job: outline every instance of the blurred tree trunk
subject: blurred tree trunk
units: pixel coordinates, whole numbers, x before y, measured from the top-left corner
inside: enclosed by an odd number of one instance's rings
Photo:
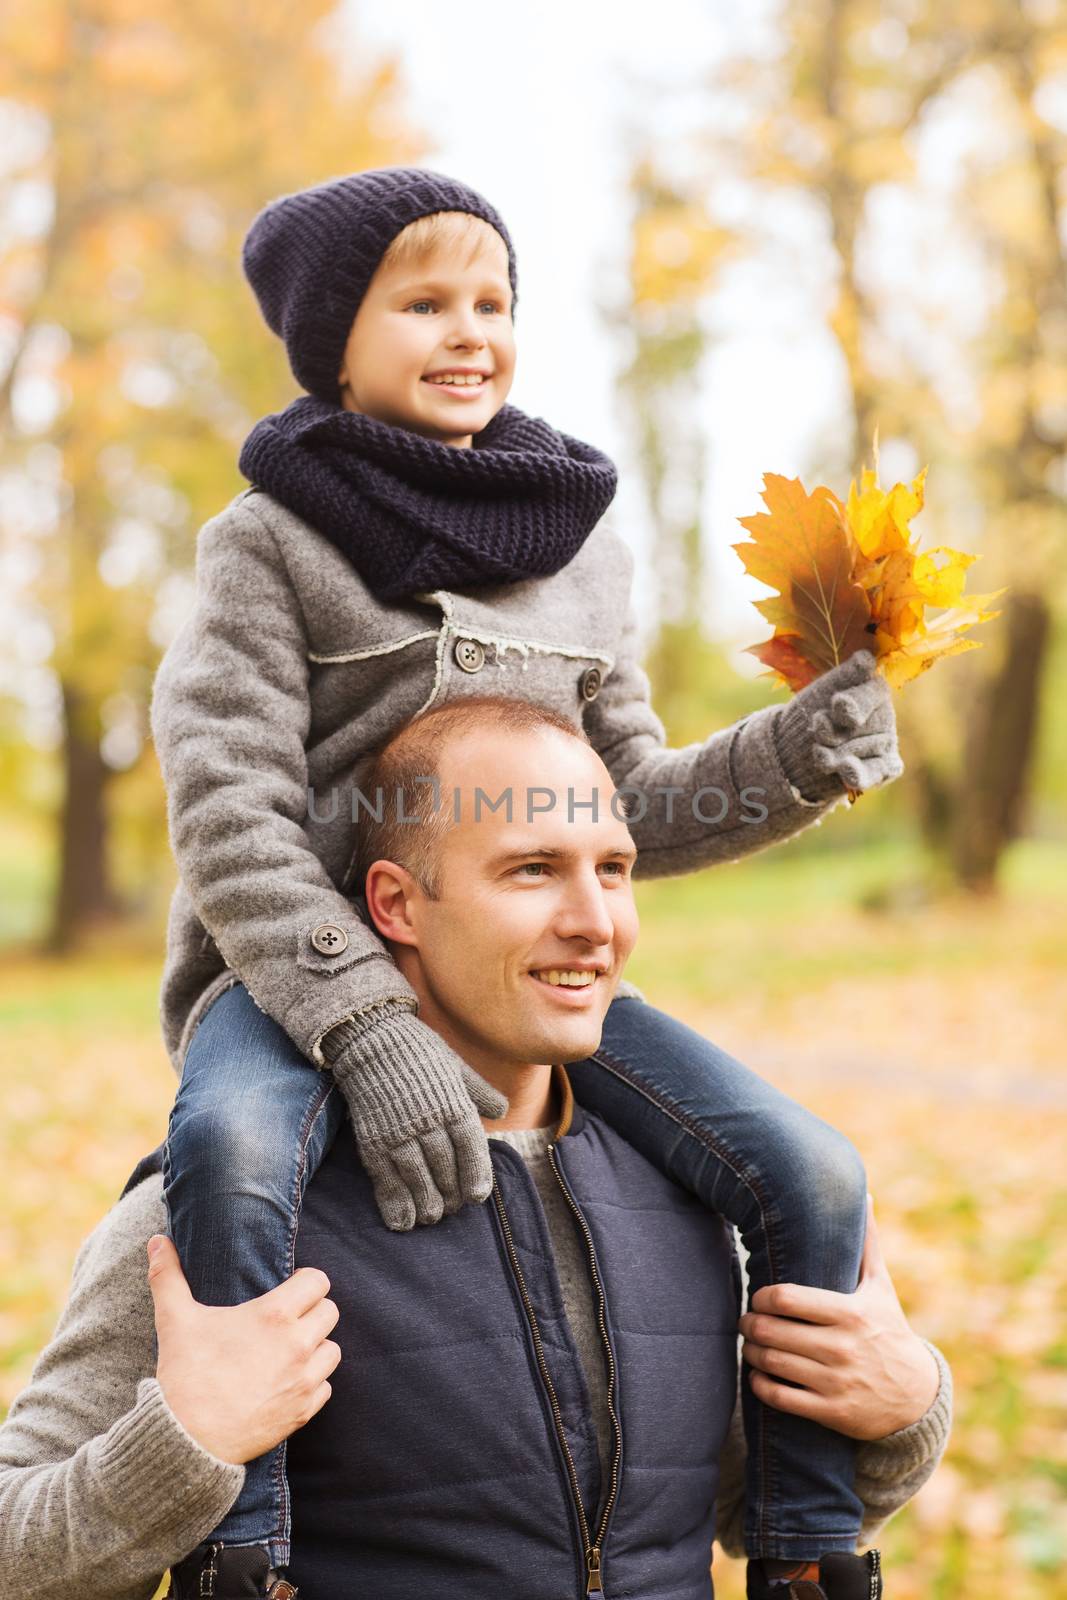
[[[1005,607],[1001,665],[989,678],[975,705],[967,732],[962,769],[952,815],[951,855],[956,877],[963,887],[986,894],[995,887],[996,870],[1004,849],[1019,833],[1034,745],[1040,692],[1050,632],[1050,609],[1043,598],[1034,594],[1011,595]]]
[[[922,17],[909,29],[916,48],[883,59],[871,55],[866,42],[885,16],[880,0],[787,0],[780,17],[785,49],[780,66],[758,63],[746,84],[763,110],[750,127],[744,161],[751,179],[804,192],[822,209],[838,267],[828,322],[845,360],[852,422],[836,450],[841,469],[854,475],[870,459],[876,427],[882,435],[910,428],[919,395],[904,376],[884,373],[877,359],[880,308],[860,268],[869,195],[880,186],[907,183],[914,175],[914,157],[908,138],[928,106],[975,56],[973,29],[955,26],[950,16]],[[736,91],[739,79],[730,72],[726,78]],[[713,159],[724,153],[712,143]]]
[[[820,175],[834,246],[841,266],[836,301],[829,320],[845,359],[851,392],[853,425],[846,452],[851,471],[858,472],[871,448],[878,421],[878,387],[865,357],[864,338],[875,316],[857,271],[857,244],[870,182],[854,170],[849,158],[863,129],[851,125],[849,85],[852,76],[848,55],[848,34],[856,9],[853,0],[831,0],[820,31],[821,57],[817,55],[814,81],[821,102],[818,106],[826,128],[834,131],[833,143]]]
[[[732,240],[709,220],[703,203],[644,159],[636,163],[629,183],[635,206],[632,227],[629,302],[610,319],[632,336],[634,353],[620,376],[620,390],[649,509],[653,537],[652,562],[657,629],[646,660],[657,707],[674,738],[688,725],[692,700],[699,695],[705,652],[711,647],[703,626],[705,556],[702,506],[707,478],[706,436],[700,417],[701,368],[708,341],[701,319],[701,303]]]
[[[1004,364],[1025,376],[1012,430],[989,459],[993,488],[1023,527],[1063,523],[1062,499],[1049,486],[1063,443],[1041,417],[1040,387],[1056,371],[1061,395],[1067,388],[1064,330],[1067,326],[1067,257],[1060,217],[1057,135],[1034,111],[1042,33],[1014,4],[1006,4],[996,19],[1002,25],[989,41],[1015,102],[1023,149],[1022,166],[1032,197],[1025,249],[1009,233],[991,238],[1015,310],[1009,331],[1001,335],[991,374]],[[1015,579],[1003,609],[999,658],[983,677],[974,700],[955,797],[949,855],[960,886],[983,894],[993,891],[1002,852],[1020,831],[1034,756],[1042,683],[1052,628],[1051,606],[1035,580],[1035,570],[1053,566],[1046,541],[1041,537],[1029,551],[1024,541],[1013,555],[1009,576]],[[1043,577],[1051,585],[1054,572],[1046,570]]]
[[[108,874],[106,810],[107,785],[111,772],[101,757],[99,723],[92,703],[70,682],[61,683],[63,710],[63,760],[64,796],[59,819],[59,869],[48,947],[57,953],[74,948],[85,929],[115,916],[119,907]]]

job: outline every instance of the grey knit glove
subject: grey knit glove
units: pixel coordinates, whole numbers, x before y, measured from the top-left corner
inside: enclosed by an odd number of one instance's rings
[[[482,1203],[492,1191],[493,1175],[487,1139],[478,1112],[493,1120],[506,1115],[508,1100],[471,1069],[435,1031],[402,1005],[388,1005],[336,1025],[322,1041],[321,1049],[345,1098],[354,1130],[358,1154],[373,1183],[376,1202],[385,1225],[396,1232],[410,1230],[416,1223],[431,1224],[468,1202]]]
[[[820,804],[846,791],[862,792],[899,777],[904,769],[898,751],[895,715],[889,685],[876,671],[874,654],[862,649],[814,681],[781,708],[775,731],[779,759],[790,783],[807,803]]]

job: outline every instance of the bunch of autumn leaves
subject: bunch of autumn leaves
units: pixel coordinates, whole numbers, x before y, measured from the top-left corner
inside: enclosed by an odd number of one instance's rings
[[[964,637],[968,629],[999,614],[986,608],[999,593],[965,597],[966,571],[978,557],[941,546],[921,553],[908,525],[922,508],[925,471],[909,486],[901,483],[884,492],[878,485],[876,471],[865,470],[844,504],[824,485],[808,493],[799,480],[767,473],[762,497],[768,510],[740,520],[753,539],[733,546],[749,573],[778,592],[754,604],[775,631],[770,639],[749,649],[795,692],[860,649],[872,650],[879,670],[894,689],[914,679],[938,660],[978,647],[979,641]],[[926,608],[941,611],[936,620],[926,623]]]

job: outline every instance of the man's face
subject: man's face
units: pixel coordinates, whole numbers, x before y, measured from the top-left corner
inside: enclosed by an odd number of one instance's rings
[[[471,248],[466,240],[454,251],[436,251],[412,265],[380,266],[371,281],[351,328],[340,374],[344,407],[456,447],[467,447],[503,405],[514,378],[515,354],[507,249],[497,231],[485,223],[481,244],[470,265],[464,265]],[[465,374],[457,384],[441,383],[440,376]],[[472,381],[473,373],[482,374],[480,382]]]
[[[415,887],[408,905],[414,948],[398,947],[398,962],[420,996],[420,1013],[474,1068],[579,1061],[599,1045],[603,1020],[639,931],[630,875],[636,852],[625,822],[616,819],[609,806],[615,787],[601,759],[586,745],[552,729],[517,735],[489,729],[455,739],[446,749],[440,771],[442,807],[452,817],[454,789],[459,788],[461,818],[441,843],[441,894],[433,901]],[[493,800],[509,788],[513,797],[513,821],[484,807],[479,821],[473,820],[475,785]],[[553,790],[556,809],[527,823],[527,790]],[[597,792],[597,821],[582,804]],[[573,821],[568,821],[568,791],[574,789]]]

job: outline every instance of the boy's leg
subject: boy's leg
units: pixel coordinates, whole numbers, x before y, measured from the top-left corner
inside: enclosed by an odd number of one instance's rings
[[[866,1224],[866,1179],[861,1159],[846,1139],[697,1033],[637,998],[617,998],[608,1010],[601,1045],[591,1060],[568,1067],[577,1100],[598,1113],[668,1176],[738,1227],[748,1255],[750,1290],[785,1280],[850,1293],[856,1289]],[[855,1443],[841,1434],[761,1404],[743,1380],[742,1397],[747,1444],[745,1537],[750,1557],[815,1560],[825,1551],[854,1551],[863,1509],[854,1489]]]
[[[215,999],[195,1032],[185,1058],[181,1084],[171,1115],[164,1157],[164,1191],[171,1233],[194,1298],[208,1305],[234,1305],[266,1292],[292,1275],[300,1204],[306,1183],[317,1168],[343,1119],[343,1103],[331,1077],[307,1060],[278,1025],[257,1007],[240,983]],[[243,1491],[212,1539],[227,1545],[263,1545],[269,1549],[272,1565],[284,1566],[290,1555],[289,1501],[284,1444],[247,1465]]]

